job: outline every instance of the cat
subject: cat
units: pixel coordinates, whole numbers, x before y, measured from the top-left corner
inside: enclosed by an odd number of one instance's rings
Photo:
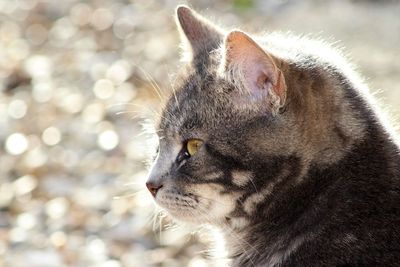
[[[386,127],[365,86],[339,53],[321,42],[272,33],[259,37],[253,37],[239,30],[225,31],[202,17],[186,6],[179,6],[176,12],[177,24],[190,59],[175,80],[173,92],[166,102],[157,124],[159,139],[159,150],[146,184],[156,203],[178,220],[198,225],[207,224],[217,227],[224,235],[231,266],[400,266],[400,149],[390,129]]]

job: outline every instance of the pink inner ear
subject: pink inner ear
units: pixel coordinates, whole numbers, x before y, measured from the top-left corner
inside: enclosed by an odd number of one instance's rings
[[[245,59],[242,64],[242,68],[243,66],[242,73],[243,71],[245,81],[252,93],[257,93],[257,91],[271,89],[266,87],[267,83],[268,83],[271,75],[268,74],[266,70],[267,70],[266,66],[264,64],[260,63],[252,62],[254,61],[249,58]]]
[[[268,90],[273,90],[273,93],[284,100],[285,89],[280,87],[285,85],[279,83],[278,80],[279,71],[271,57],[248,36],[244,32],[234,31],[227,36],[225,44],[226,46],[226,50],[225,67],[228,68],[234,66],[239,69],[242,74],[241,78],[243,83],[251,93],[257,98],[262,96],[266,96],[269,94]]]

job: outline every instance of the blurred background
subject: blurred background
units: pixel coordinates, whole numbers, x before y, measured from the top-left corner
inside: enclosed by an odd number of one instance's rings
[[[188,2],[173,0],[64,0],[0,0],[0,267],[47,267],[78,266],[113,267],[160,266],[209,266],[207,242],[208,237],[188,227],[174,224],[169,218],[157,211],[149,194],[144,188],[147,170],[146,161],[151,157],[153,136],[143,133],[142,125],[159,106],[159,99],[153,87],[159,87],[164,93],[171,89],[170,83],[179,64],[179,41],[173,17],[175,5]],[[366,80],[393,122],[400,121],[400,1],[353,1],[227,0],[200,0],[187,3],[202,14],[228,28],[239,28],[252,32],[279,30],[297,34],[321,37],[344,48]]]

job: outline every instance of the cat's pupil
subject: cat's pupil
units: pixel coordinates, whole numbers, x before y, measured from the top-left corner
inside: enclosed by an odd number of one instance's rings
[[[186,142],[183,146],[182,150],[179,153],[177,157],[176,161],[178,164],[187,159],[191,157],[191,156],[188,151],[187,149],[187,145]]]

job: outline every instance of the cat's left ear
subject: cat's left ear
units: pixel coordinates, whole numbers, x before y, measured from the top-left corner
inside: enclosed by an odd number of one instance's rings
[[[176,15],[177,25],[180,30],[182,43],[184,47],[185,52],[189,54],[189,60],[195,60],[201,57],[208,57],[209,52],[217,48],[222,44],[224,35],[222,30],[212,23],[204,18],[188,7],[182,5],[177,7],[176,11]]]
[[[225,75],[238,87],[242,90],[241,94],[242,98],[247,96],[244,100],[248,102],[252,105],[256,105],[262,108],[265,107],[274,114],[278,113],[279,109],[285,104],[286,96],[286,88],[285,79],[282,72],[277,65],[278,59],[274,57],[260,47],[253,39],[243,32],[239,31],[232,31],[226,36],[224,45],[223,58],[221,68]]]

